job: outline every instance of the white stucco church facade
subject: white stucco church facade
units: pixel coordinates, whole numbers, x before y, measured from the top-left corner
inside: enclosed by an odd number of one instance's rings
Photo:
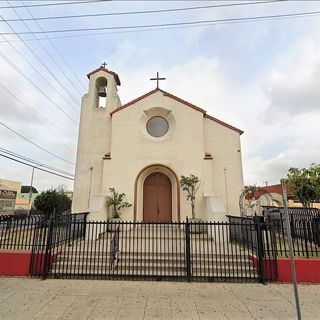
[[[110,215],[105,204],[111,186],[119,192],[127,194],[125,200],[133,205],[123,210],[122,219],[130,221],[182,221],[191,216],[191,207],[179,185],[180,175],[187,176],[192,173],[200,178],[200,186],[196,199],[196,217],[212,221],[222,221],[226,214],[239,215],[239,197],[243,188],[243,180],[240,138],[242,131],[207,114],[205,110],[162,90],[157,88],[123,105],[121,104],[117,91],[120,82],[119,75],[105,68],[101,67],[88,74],[90,80],[88,93],[84,95],[82,102],[72,212],[90,211],[89,220],[106,220]],[[106,99],[100,100],[101,92],[106,92]]]

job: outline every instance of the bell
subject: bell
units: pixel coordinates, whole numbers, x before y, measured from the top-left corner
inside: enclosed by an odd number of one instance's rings
[[[99,87],[98,92],[98,96],[101,97],[106,97],[106,91],[105,87]]]

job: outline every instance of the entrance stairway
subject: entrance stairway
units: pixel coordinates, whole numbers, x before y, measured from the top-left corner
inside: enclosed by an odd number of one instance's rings
[[[252,253],[246,249],[230,242],[226,234],[213,235],[210,231],[202,234],[190,234],[190,239],[186,239],[186,232],[178,226],[165,225],[160,227],[151,225],[123,230],[117,232],[104,232],[95,240],[84,240],[75,242],[70,246],[65,246],[57,249],[57,258],[50,271],[51,276],[85,276],[108,277],[120,276],[135,277],[176,278],[180,277],[233,280],[248,279],[256,280],[257,273],[253,263]]]

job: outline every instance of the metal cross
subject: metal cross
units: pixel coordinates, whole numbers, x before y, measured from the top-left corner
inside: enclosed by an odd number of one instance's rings
[[[103,62],[101,66],[102,67],[106,69],[106,67],[107,63]]]
[[[159,72],[157,72],[157,77],[155,78],[150,78],[150,80],[156,80],[157,82],[157,88],[159,88],[159,80],[166,80],[166,78],[160,78],[159,76]]]

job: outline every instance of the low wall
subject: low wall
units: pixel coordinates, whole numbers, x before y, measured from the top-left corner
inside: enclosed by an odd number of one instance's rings
[[[290,264],[290,258],[277,258],[275,266],[275,259],[269,259],[263,260],[263,271],[265,279],[272,279],[279,282],[288,283],[292,283],[291,269]],[[320,283],[320,258],[313,258],[309,259],[303,258],[294,258],[296,273],[297,281],[301,283]],[[255,268],[259,269],[258,258],[251,256],[252,261]]]
[[[29,252],[0,252],[0,275],[5,276],[28,276],[29,274],[29,270],[31,257],[31,253]]]
[[[320,259],[315,259],[295,258],[295,264],[297,279],[298,282],[305,283],[320,283]],[[278,282],[292,282],[291,270],[290,265],[290,258],[277,258],[278,274]]]
[[[28,251],[7,251],[5,252],[0,252],[0,276],[30,276],[30,265],[32,253]],[[32,274],[38,273],[38,274],[43,272],[44,268],[45,254],[41,253],[37,253],[39,254],[34,254],[33,259],[33,267]],[[56,255],[51,256],[51,263],[54,263],[57,259],[58,254],[54,254]]]

